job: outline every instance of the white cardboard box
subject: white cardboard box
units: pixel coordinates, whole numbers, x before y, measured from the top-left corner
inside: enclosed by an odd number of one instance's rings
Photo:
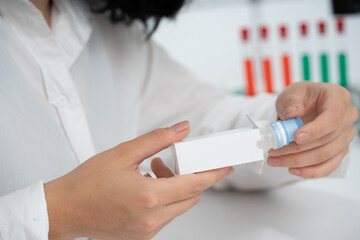
[[[261,161],[260,169],[262,167],[264,160],[264,152],[257,147],[257,143],[260,138],[260,134],[259,129],[238,129],[190,139],[187,139],[172,145],[172,150],[175,163],[175,173],[178,175],[182,175],[230,166],[259,161]]]

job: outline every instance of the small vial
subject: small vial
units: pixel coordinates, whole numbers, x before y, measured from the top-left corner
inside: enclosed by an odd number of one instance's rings
[[[294,136],[297,130],[304,125],[300,118],[298,117],[283,121],[280,120],[276,122],[265,124],[261,124],[260,129],[261,138],[256,145],[261,149],[266,152],[271,149],[278,149],[294,141]]]

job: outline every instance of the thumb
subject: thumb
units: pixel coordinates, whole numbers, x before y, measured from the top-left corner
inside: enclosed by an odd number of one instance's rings
[[[122,145],[122,149],[126,151],[125,155],[126,155],[131,164],[135,164],[138,165],[146,159],[159,152],[164,149],[168,148],[170,145],[183,139],[188,135],[190,129],[190,125],[189,121],[183,121],[172,126],[168,128],[162,128],[156,129],[137,138],[128,142],[119,145],[120,149]]]
[[[281,93],[278,98],[276,102],[276,107],[277,113],[280,119],[282,120],[286,120],[292,118],[298,117],[302,118],[305,112],[304,101],[306,94],[306,89],[299,87],[300,86],[294,87],[290,86]]]

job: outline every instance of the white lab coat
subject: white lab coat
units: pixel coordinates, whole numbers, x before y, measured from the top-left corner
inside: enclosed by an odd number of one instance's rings
[[[248,122],[242,113],[248,112],[255,119],[276,120],[275,96],[263,95],[252,98],[231,95],[197,80],[185,69],[171,59],[162,48],[152,41],[144,42],[145,34],[140,24],[135,24],[130,27],[120,24],[112,25],[105,16],[97,16],[90,14],[82,1],[55,1],[52,23],[52,31],[48,28],[39,11],[26,0],[0,0],[0,197],[0,239],[48,239],[48,218],[43,183],[58,178],[70,171],[91,156],[155,128],[167,126],[186,119],[191,121],[190,136],[201,135],[218,131],[247,126]],[[263,176],[257,176],[251,167],[238,167],[236,173],[222,183],[222,187],[231,186],[241,189],[262,189],[281,185],[299,179],[288,174],[286,169],[276,169],[265,167]]]

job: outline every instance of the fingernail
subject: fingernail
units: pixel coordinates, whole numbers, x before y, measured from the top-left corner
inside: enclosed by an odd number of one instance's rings
[[[278,158],[273,158],[268,160],[268,164],[273,167],[278,167],[282,166],[282,160]]]
[[[178,133],[183,131],[189,128],[189,121],[185,121],[178,123],[170,127],[172,130]]]
[[[301,175],[301,171],[298,169],[289,169],[289,173],[296,176],[300,176]]]
[[[234,171],[234,169],[232,166],[231,168],[227,170],[226,175],[227,176],[231,175]]]
[[[297,143],[303,143],[307,142],[310,138],[310,134],[307,132],[301,132],[298,136],[296,140]]]
[[[294,105],[290,105],[292,106],[288,106],[285,110],[285,114],[286,116],[290,113],[296,111],[298,108],[298,106]]]

